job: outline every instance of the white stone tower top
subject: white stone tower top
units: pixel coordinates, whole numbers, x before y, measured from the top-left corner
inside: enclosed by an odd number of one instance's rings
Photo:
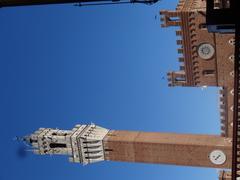
[[[77,125],[71,130],[63,130],[47,128],[40,128],[32,134],[23,139],[30,144],[34,148],[34,153],[43,155],[48,154],[69,155],[69,162],[76,162],[84,164],[92,163],[104,160],[103,140],[105,136],[110,130],[92,124],[90,125]]]

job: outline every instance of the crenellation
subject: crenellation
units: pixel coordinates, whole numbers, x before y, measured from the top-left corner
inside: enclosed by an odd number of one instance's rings
[[[182,36],[182,31],[180,30],[176,30],[176,35],[178,36]]]
[[[183,62],[184,62],[184,57],[179,57],[178,60],[180,63]]]
[[[219,99],[220,116],[221,128],[221,132],[222,136],[227,136],[228,132],[228,111],[227,94],[227,88],[222,87],[221,89],[220,87],[219,96],[220,101]]]
[[[177,45],[182,45],[183,43],[184,42],[180,39],[177,40]]]
[[[183,54],[184,52],[183,48],[178,48],[177,50],[179,54]]]
[[[182,66],[181,64],[179,70],[181,71],[185,71],[185,67],[182,63]]]

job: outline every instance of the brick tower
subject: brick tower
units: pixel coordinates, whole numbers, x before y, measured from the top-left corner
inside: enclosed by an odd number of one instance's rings
[[[97,162],[105,160],[118,161],[132,162],[153,163],[172,164],[176,165],[193,166],[220,168],[231,168],[231,140],[220,136],[208,135],[175,134],[171,133],[142,132],[136,131],[122,131],[110,130],[91,124],[93,125],[77,125],[71,130],[62,130],[45,128],[41,128],[29,136],[25,137],[24,140],[26,141],[32,146],[34,153],[43,155],[48,154],[59,154],[68,155],[70,161],[85,164]]]

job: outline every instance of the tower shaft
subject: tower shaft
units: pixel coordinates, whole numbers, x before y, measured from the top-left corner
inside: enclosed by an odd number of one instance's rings
[[[72,162],[85,164],[97,162],[105,160],[149,163],[168,164],[190,166],[196,166],[218,168],[231,168],[231,150],[232,146],[231,139],[215,135],[204,135],[182,134],[151,132],[129,131],[125,131],[109,130],[92,124],[90,125],[77,125],[71,130],[61,130],[57,129],[41,128],[29,136],[24,138],[32,145],[36,154],[46,155],[49,154],[60,154],[69,156],[69,160]]]
[[[231,168],[231,140],[219,136],[211,135],[202,135],[184,134],[162,133],[145,132],[123,131],[110,131],[107,135],[104,140],[105,155],[105,159],[115,161],[141,162],[146,163],[154,163],[169,164],[189,166],[200,166],[204,167],[225,168]],[[220,150],[226,155],[226,159],[224,163],[220,164],[215,164],[210,161],[210,153],[216,150]],[[219,158],[217,155],[215,158]]]

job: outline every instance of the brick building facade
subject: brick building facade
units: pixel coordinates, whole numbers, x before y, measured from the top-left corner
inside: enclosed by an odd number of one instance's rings
[[[172,71],[168,73],[169,86],[190,86],[194,87],[209,86],[216,86],[220,87],[220,108],[221,124],[222,136],[227,137],[232,137],[232,128],[233,106],[233,92],[234,70],[233,72],[234,64],[234,36],[231,34],[209,33],[205,25],[206,19],[206,2],[198,0],[188,0],[190,1],[180,0],[175,11],[162,10],[160,13],[161,15],[162,27],[178,26],[179,30],[176,31],[177,39],[177,43],[179,46],[178,52],[180,55],[179,59],[180,67],[178,71]]]

